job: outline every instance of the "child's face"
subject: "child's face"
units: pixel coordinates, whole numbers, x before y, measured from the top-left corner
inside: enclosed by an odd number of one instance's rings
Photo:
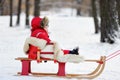
[[[48,33],[48,26],[45,26],[44,28]]]

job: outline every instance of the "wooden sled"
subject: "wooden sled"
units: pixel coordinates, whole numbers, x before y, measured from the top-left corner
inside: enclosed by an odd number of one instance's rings
[[[73,78],[84,79],[82,78],[87,79],[91,79],[95,78],[101,74],[104,69],[105,65],[106,58],[105,56],[101,56],[99,60],[86,60],[83,62],[87,62],[98,63],[98,65],[95,70],[94,70],[91,72],[87,74],[66,74],[65,70],[65,66],[67,62],[65,63],[64,63],[57,61],[58,65],[58,72],[56,73],[46,73],[32,72],[31,69],[31,63],[32,61],[36,61],[36,59],[28,59],[30,58],[20,57],[16,58],[16,60],[20,60],[22,64],[21,63],[22,67],[21,72],[18,72],[19,75],[24,75],[29,76],[27,75],[40,76],[45,76],[60,77],[69,78]],[[54,54],[53,51],[53,44],[47,44],[45,48],[44,49],[40,51],[38,49],[38,53],[41,54]],[[54,59],[39,57],[37,58],[40,58],[41,61],[54,61]]]
[[[98,65],[95,70],[87,74],[66,74],[65,71],[65,63],[59,63],[58,61],[58,68],[59,66],[58,71],[57,73],[44,73],[32,72],[30,66],[31,68],[31,61],[32,61],[34,60],[26,58],[20,57],[16,58],[16,60],[20,60],[22,63],[22,71],[17,73],[20,75],[26,75],[41,76],[49,76],[56,77],[71,78],[86,79],[92,79],[97,77],[101,74],[104,69],[105,65],[106,56],[101,56],[99,60],[85,60],[85,62],[89,62],[98,63]],[[41,60],[47,60],[48,61],[52,59],[42,59],[41,57]]]

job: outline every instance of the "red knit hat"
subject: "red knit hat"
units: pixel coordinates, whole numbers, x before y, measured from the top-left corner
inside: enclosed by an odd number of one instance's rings
[[[40,28],[40,23],[41,25],[42,18],[38,17],[34,17],[31,22],[31,24],[32,30],[31,28],[32,31],[36,29]]]

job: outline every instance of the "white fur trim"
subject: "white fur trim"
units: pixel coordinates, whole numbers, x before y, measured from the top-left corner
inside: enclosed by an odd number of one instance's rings
[[[64,55],[62,51],[58,54],[57,59],[59,62],[67,62],[76,63],[83,62],[84,61],[84,57],[79,55],[69,54]],[[63,55],[62,56],[62,54],[63,54]]]
[[[57,60],[60,62],[65,62],[76,63],[83,62],[85,60],[83,56],[70,54],[66,54],[68,55],[63,55],[62,57],[62,55],[57,57]],[[54,59],[54,55],[50,54],[41,54],[40,56],[44,58],[47,58]]]
[[[53,45],[49,44],[51,45],[47,44],[49,45],[46,45],[44,49],[41,50],[41,52],[53,52]]]
[[[26,39],[23,50],[24,50],[25,54],[29,49],[29,44],[34,45],[32,46],[40,47],[38,48],[42,49],[46,46],[47,42],[47,41],[43,39],[39,39],[34,37],[30,37]]]
[[[45,58],[54,59],[54,55],[52,54],[40,54],[40,57]]]
[[[54,47],[54,55],[55,55],[57,60],[60,62],[67,62],[78,63],[84,61],[84,57],[79,55],[68,54],[64,55],[64,53],[59,46],[60,45],[56,42],[55,41],[53,47],[54,45],[53,49]]]
[[[53,50],[54,54],[57,54],[61,49],[58,44],[57,42],[52,42],[54,43],[53,46]]]
[[[58,56],[58,61],[61,62],[67,62],[76,63],[83,62],[84,61],[84,57],[79,55],[67,54],[68,55]]]
[[[53,47],[49,49],[52,50],[53,50],[54,54],[55,55],[50,55],[44,54],[46,55],[42,54],[40,55],[41,57],[54,59],[54,56],[56,56],[56,59],[60,62],[65,62],[78,63],[84,61],[84,57],[79,55],[68,54],[64,55],[64,53],[59,46],[57,42],[54,42],[54,45],[50,47]],[[33,45],[34,46],[39,47],[41,50],[46,51],[45,47],[48,49],[46,46],[47,42],[46,40],[40,39],[34,37],[30,37],[26,39],[24,46],[24,49],[23,47],[25,54],[29,49],[29,44]]]
[[[54,51],[54,55],[50,55],[44,54],[46,55],[42,54],[41,53],[41,57],[47,58],[54,59],[54,56],[56,56],[56,59],[60,62],[65,62],[78,63],[84,61],[84,57],[80,55],[68,54],[64,55],[64,53],[59,46],[58,43],[56,43],[53,45]]]

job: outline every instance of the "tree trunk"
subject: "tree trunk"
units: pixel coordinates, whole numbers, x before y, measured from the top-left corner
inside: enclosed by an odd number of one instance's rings
[[[26,27],[29,28],[29,0],[26,0]]]
[[[96,4],[96,0],[92,0],[92,14],[94,19],[95,29],[95,33],[99,33],[99,25],[97,15],[97,11],[96,6],[97,6]]]
[[[116,0],[116,6],[117,4],[116,8],[118,9],[116,9],[118,14],[118,22],[120,27],[120,1],[118,0]]]
[[[106,37],[107,39],[106,31],[107,33],[106,28],[106,21],[105,23],[106,19],[106,15],[105,17],[106,13],[106,3],[105,2],[107,1],[103,0],[100,0],[100,11],[101,23],[101,40],[99,41],[104,42],[105,42]]]
[[[107,42],[111,44],[115,42],[115,31],[119,30],[118,29],[116,19],[115,15],[116,17],[115,8],[115,1],[113,0],[100,0],[100,6],[101,12],[100,10],[101,14],[101,42]]]
[[[40,0],[34,0],[34,15],[35,17],[40,16]]]
[[[3,15],[3,0],[0,0],[0,15]]]
[[[79,7],[77,10],[77,16],[80,16],[82,14],[80,13],[81,9]]]
[[[10,27],[12,27],[12,11],[13,7],[12,9],[13,2],[12,4],[13,0],[10,0]]]
[[[16,25],[19,25],[20,23],[20,19],[21,7],[21,1],[23,0],[19,0],[18,3],[18,9],[17,20]]]
[[[81,0],[77,0],[77,16],[80,16],[81,14],[81,7],[80,9]]]

